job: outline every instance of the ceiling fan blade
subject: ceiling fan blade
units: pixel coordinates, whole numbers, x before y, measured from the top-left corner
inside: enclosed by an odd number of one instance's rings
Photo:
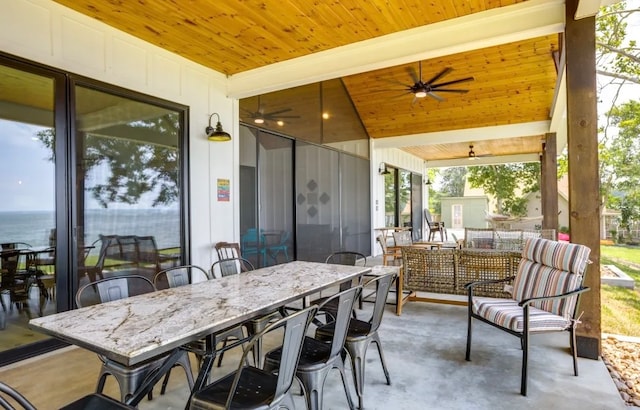
[[[450,72],[454,70],[453,69],[449,67],[447,67],[430,79],[429,81],[425,82],[425,84],[429,85],[433,85],[431,84],[436,81],[440,78],[446,75]]]
[[[270,116],[267,118],[270,118],[274,120],[285,119],[293,119],[300,118],[300,116],[296,115],[292,115],[288,116],[280,116],[270,117]],[[264,116],[266,117],[268,116]]]
[[[432,92],[428,92],[427,95],[440,102],[445,101],[445,98],[442,97]]]
[[[276,116],[279,114],[287,112],[292,111],[292,108],[285,108],[287,109],[283,109],[267,113],[264,114],[264,116]]]
[[[434,89],[434,91],[441,92],[446,92],[461,93],[465,93],[469,92],[469,90],[463,89],[441,89],[437,88],[439,89]]]
[[[413,67],[407,67],[406,70],[410,76],[413,82],[416,83],[420,82],[420,78]]]
[[[437,84],[432,84],[431,87],[433,88],[437,88],[454,84],[471,81],[474,81],[474,77],[468,77],[460,79],[459,79],[446,82]]]

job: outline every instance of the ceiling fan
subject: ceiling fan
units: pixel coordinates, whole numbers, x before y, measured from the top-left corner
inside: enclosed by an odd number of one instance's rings
[[[292,111],[292,108],[287,108],[279,110],[269,112],[265,112],[265,108],[261,105],[260,96],[258,96],[257,110],[253,111],[242,108],[242,109],[247,117],[257,124],[263,124],[266,122],[274,122],[281,126],[284,125],[284,120],[289,119],[300,118],[300,116],[294,115],[281,115],[283,114]]]
[[[470,160],[474,160],[477,158],[483,157],[487,157],[491,156],[491,154],[477,155],[473,149],[475,145],[471,144],[469,146],[468,159]]]
[[[442,101],[446,100],[435,92],[440,93],[446,92],[453,93],[466,93],[470,90],[462,89],[458,89],[444,88],[452,85],[464,82],[473,81],[475,77],[468,77],[439,83],[436,82],[454,70],[453,68],[447,67],[427,81],[422,81],[422,64],[420,60],[419,65],[419,73],[416,73],[413,67],[408,67],[407,70],[415,84],[406,87],[405,89],[408,93],[412,93],[414,96],[413,104],[418,99],[428,96],[438,101]]]

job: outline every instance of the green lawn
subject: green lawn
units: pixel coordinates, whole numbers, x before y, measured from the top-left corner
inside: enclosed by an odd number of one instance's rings
[[[616,246],[601,246],[601,265],[615,265],[635,280],[636,286],[634,290],[605,285],[601,286],[602,332],[616,334],[640,337],[640,270],[629,268],[627,262],[640,266],[640,248],[636,247]]]

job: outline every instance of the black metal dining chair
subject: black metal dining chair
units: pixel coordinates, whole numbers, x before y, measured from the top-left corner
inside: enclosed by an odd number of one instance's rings
[[[376,290],[375,301],[371,318],[367,321],[352,318],[349,323],[345,343],[345,347],[349,354],[353,370],[353,375],[359,402],[359,408],[363,409],[363,396],[365,369],[365,358],[368,347],[373,341],[376,344],[388,386],[391,384],[389,373],[385,361],[379,336],[378,331],[385,309],[386,302],[390,287],[396,275],[395,273],[390,273],[373,278],[365,284],[363,288],[375,286]],[[316,338],[320,340],[331,340],[334,334],[335,321],[320,327],[316,329]]]
[[[245,348],[237,370],[223,377],[195,392],[190,400],[189,409],[194,410],[243,409],[255,409],[274,410],[283,408],[294,409],[295,407],[291,393],[291,389],[295,375],[302,346],[309,323],[316,311],[316,306],[312,306],[281,319],[271,324],[253,336]],[[259,367],[247,365],[247,357],[260,339],[277,328],[282,330],[282,358],[276,373],[266,371]]]
[[[358,298],[362,289],[359,285],[340,292],[326,299],[325,304],[335,304],[337,309],[333,321],[334,326],[330,327],[334,332],[329,343],[324,340],[319,340],[308,336],[304,338],[296,375],[304,390],[308,410],[323,410],[323,393],[325,381],[331,369],[339,369],[348,403],[350,409],[354,409],[354,404],[351,398],[346,376],[342,354],[351,314],[355,302]],[[265,370],[274,371],[279,367],[283,354],[283,348],[279,347],[265,354]],[[322,310],[324,305],[319,305],[317,309]]]
[[[131,275],[110,277],[86,284],[77,291],[75,298],[76,304],[79,308],[121,299],[140,294],[153,292],[157,290],[150,280],[143,276]],[[98,355],[102,363],[97,385],[96,393],[102,393],[108,375],[112,375],[118,383],[121,395],[121,401],[125,402],[141,385],[148,374],[161,365],[163,361],[169,353],[132,366],[123,365],[102,355]],[[186,374],[189,387],[192,388],[194,384],[193,376],[187,351],[183,351],[176,364],[182,366]],[[151,398],[151,392],[148,397]]]
[[[242,272],[248,272],[254,270],[254,266],[246,259],[239,257],[220,260],[213,263],[210,271],[212,275],[217,276],[218,272],[223,277],[238,274]],[[276,311],[249,320],[243,324],[247,328],[249,335],[254,335],[258,333],[270,323],[280,318],[281,316],[280,312]],[[262,340],[256,341],[253,355],[254,363],[262,368]]]
[[[122,403],[102,394],[94,393],[83,397],[67,405],[61,407],[61,410],[99,410],[136,409],[126,404]],[[16,410],[15,404],[19,405],[24,410],[36,410],[36,408],[30,401],[14,388],[0,381],[0,408],[7,410]],[[9,402],[7,398],[11,399],[13,403]]]

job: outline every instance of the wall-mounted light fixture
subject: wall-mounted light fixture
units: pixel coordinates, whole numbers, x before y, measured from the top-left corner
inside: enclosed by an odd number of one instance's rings
[[[379,166],[379,167],[378,171],[380,175],[385,175],[390,174],[390,173],[387,168],[385,163],[383,162],[381,162]]]
[[[427,176],[425,183],[425,185],[432,185],[432,183],[429,177]]]
[[[220,120],[220,117],[218,113],[212,113],[209,118],[209,123],[205,130],[207,136],[209,141],[222,142],[231,140],[231,135],[223,130]],[[211,120],[214,115],[216,115],[218,120],[214,129],[211,125]]]

